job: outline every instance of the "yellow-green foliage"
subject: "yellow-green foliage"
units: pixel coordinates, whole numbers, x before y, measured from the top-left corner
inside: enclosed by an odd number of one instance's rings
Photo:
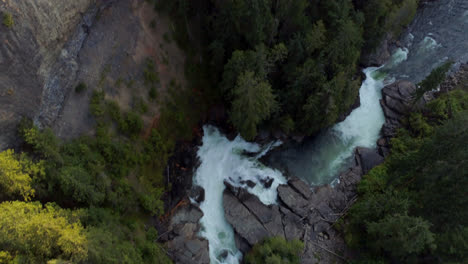
[[[15,154],[13,150],[7,150],[0,153],[0,188],[1,192],[0,197],[4,196],[9,197],[21,196],[25,200],[30,200],[34,195],[34,190],[31,186],[32,180],[31,175],[44,173],[44,169],[41,163],[34,163],[24,156],[21,157]]]
[[[72,261],[76,263],[87,259],[87,242],[83,228],[77,219],[73,216],[71,212],[60,208],[53,204],[48,204],[44,207],[38,202],[30,203],[15,201],[0,203],[0,248],[5,251],[0,252],[0,258],[9,258],[9,256],[14,256],[18,259],[24,260],[20,263],[43,263],[49,260],[60,259]]]
[[[13,18],[11,14],[9,13],[4,13],[3,16],[3,23],[6,27],[11,28],[14,24]]]

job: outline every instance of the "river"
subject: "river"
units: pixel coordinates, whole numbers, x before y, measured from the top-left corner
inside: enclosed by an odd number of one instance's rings
[[[275,163],[286,169],[289,174],[299,177],[314,185],[333,183],[340,171],[347,167],[352,157],[353,149],[358,146],[375,147],[384,118],[379,102],[382,88],[396,79],[405,79],[415,82],[421,81],[434,68],[449,59],[459,62],[466,62],[468,58],[468,8],[468,0],[449,0],[428,3],[418,14],[401,39],[401,47],[395,50],[391,59],[384,66],[364,69],[366,77],[360,89],[360,105],[343,121],[301,144],[284,148],[270,156],[270,163]],[[231,142],[214,127],[204,126],[203,144],[197,153],[202,163],[194,175],[194,184],[205,188],[205,200],[199,205],[204,214],[200,221],[202,226],[200,234],[209,241],[211,263],[223,263],[234,264],[240,262],[242,255],[235,245],[233,229],[225,220],[222,204],[222,196],[225,181],[236,186],[243,186],[251,193],[257,195],[264,204],[276,203],[276,187],[287,179],[277,170],[262,165],[257,159],[281,143],[273,142],[265,146],[247,142],[238,136]],[[264,188],[262,183],[269,179],[273,179],[272,188]],[[242,151],[260,153],[253,157],[242,155]],[[249,187],[248,181],[255,183],[255,187]]]

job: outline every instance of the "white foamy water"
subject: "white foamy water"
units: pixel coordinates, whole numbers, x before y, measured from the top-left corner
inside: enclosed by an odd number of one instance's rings
[[[258,158],[266,153],[269,149],[278,145],[274,143],[267,146],[263,149],[257,144],[247,142],[238,136],[231,142],[214,127],[205,125],[204,129],[203,144],[200,148],[197,153],[201,163],[194,176],[194,184],[203,187],[205,191],[205,200],[199,205],[204,214],[200,221],[202,228],[200,235],[208,239],[209,245],[211,263],[226,263],[230,264],[239,263],[242,257],[241,252],[235,247],[233,228],[225,221],[222,197],[225,188],[224,181],[228,181],[231,185],[244,187],[251,193],[256,195],[265,204],[271,204],[276,203],[277,195],[276,189],[279,184],[287,182],[280,172],[264,166],[257,161]],[[274,179],[272,186],[268,189],[264,188],[261,180],[265,180],[269,178]],[[243,151],[259,153],[256,157],[249,157],[242,155]],[[249,180],[256,183],[255,187],[249,188],[244,181]],[[221,255],[226,252],[228,253],[226,258],[221,258]]]
[[[386,76],[385,72],[391,69],[407,59],[408,49],[398,49],[393,55],[391,60],[385,65],[381,67],[371,67],[364,70],[366,77],[360,89],[360,106],[352,111],[352,112],[346,119],[320,134],[312,140],[301,145],[287,149],[278,153],[273,154],[270,158],[270,162],[282,164],[290,173],[307,181],[313,185],[319,185],[331,183],[335,180],[338,173],[343,169],[347,167],[353,155],[353,150],[357,147],[375,147],[382,126],[385,120],[379,101],[381,97],[381,90],[385,85],[389,84],[395,80],[386,80]]]

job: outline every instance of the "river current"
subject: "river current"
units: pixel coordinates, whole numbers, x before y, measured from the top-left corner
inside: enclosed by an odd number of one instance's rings
[[[286,169],[289,174],[302,178],[313,185],[334,183],[339,172],[348,166],[352,156],[353,149],[358,146],[374,148],[385,119],[379,103],[382,88],[397,79],[406,79],[417,83],[426,77],[431,70],[449,59],[455,61],[455,69],[459,63],[468,61],[468,0],[442,0],[428,3],[418,13],[406,32],[402,35],[399,48],[395,49],[392,57],[384,66],[367,68],[363,71],[366,77],[360,89],[360,106],[352,111],[350,115],[343,121],[299,145],[288,146],[270,156],[270,163],[275,163]],[[199,235],[208,239],[211,263],[222,263],[235,264],[240,262],[243,254],[236,248],[233,228],[225,221],[222,200],[225,181],[233,185],[244,187],[266,204],[275,204],[277,197],[276,189],[279,184],[285,183],[286,179],[280,171],[265,166],[257,160],[281,142],[273,142],[265,146],[247,142],[239,136],[230,141],[213,126],[204,126],[203,144],[197,153],[202,163],[194,175],[194,184],[205,188],[205,200],[199,205],[205,216],[200,220],[202,227]],[[264,188],[262,183],[269,179],[274,179],[271,188]],[[253,157],[242,155],[243,151],[259,153]],[[255,187],[249,187],[248,181],[255,183]]]

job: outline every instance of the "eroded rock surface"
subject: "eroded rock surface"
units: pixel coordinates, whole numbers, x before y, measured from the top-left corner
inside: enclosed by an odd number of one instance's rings
[[[296,178],[289,179],[288,183],[278,187],[278,204],[266,206],[254,195],[242,188],[238,188],[225,183],[226,187],[223,197],[223,202],[226,219],[233,227],[236,237],[236,243],[238,248],[245,253],[256,243],[267,237],[274,236],[280,236],[289,239],[299,239],[303,241],[305,246],[302,256],[302,263],[342,263],[342,258],[330,253],[330,251],[345,257],[349,256],[342,234],[334,229],[334,223],[346,212],[356,199],[357,195],[356,188],[364,172],[381,163],[384,159],[376,151],[364,148],[356,149],[354,166],[340,175],[338,184],[333,187],[328,185],[312,188],[300,179]]]
[[[14,26],[10,28],[0,25],[0,91],[0,150],[17,145],[16,126],[22,117],[32,118],[39,127],[51,127],[59,137],[68,139],[92,133],[95,125],[94,120],[89,113],[89,100],[94,90],[105,91],[107,99],[115,100],[123,111],[128,111],[134,104],[136,98],[148,99],[148,88],[144,83],[144,71],[148,60],[152,60],[159,75],[158,94],[162,99],[171,80],[176,79],[181,87],[185,87],[184,68],[185,56],[175,42],[167,43],[162,36],[171,33],[171,23],[168,16],[156,13],[152,5],[143,0],[43,0],[25,1],[5,0],[0,2],[0,10],[13,16]],[[149,104],[148,113],[142,117],[148,132],[159,114],[159,104]],[[87,85],[87,89],[79,94],[74,91],[79,82]],[[156,25],[153,29],[150,24]]]
[[[177,207],[170,220],[167,231],[161,236],[161,241],[166,243],[168,249],[168,253],[175,263],[186,264],[196,263],[209,264],[209,248],[207,240],[198,236],[200,228],[199,220],[203,215],[202,211],[197,207],[191,204],[186,199],[182,206]]]
[[[0,2],[0,9],[4,12],[13,15],[14,25],[10,28],[0,25],[0,37],[2,41],[0,48],[0,150],[15,143],[15,127],[22,116],[32,118],[39,116],[46,100],[52,100],[55,95],[63,99],[63,93],[55,90],[71,80],[74,76],[68,76],[68,69],[75,69],[77,65],[74,58],[82,43],[85,32],[82,26],[91,24],[99,4],[93,0],[60,1],[55,0],[17,1],[9,0]]]
[[[397,128],[398,128],[402,125],[400,123],[402,115],[408,111],[412,106],[412,101],[413,97],[412,95],[416,90],[416,86],[412,83],[408,81],[398,81],[394,83],[384,87],[382,90],[382,98],[380,101],[385,117],[385,122],[382,128],[382,133],[384,137],[389,138],[394,136]]]

